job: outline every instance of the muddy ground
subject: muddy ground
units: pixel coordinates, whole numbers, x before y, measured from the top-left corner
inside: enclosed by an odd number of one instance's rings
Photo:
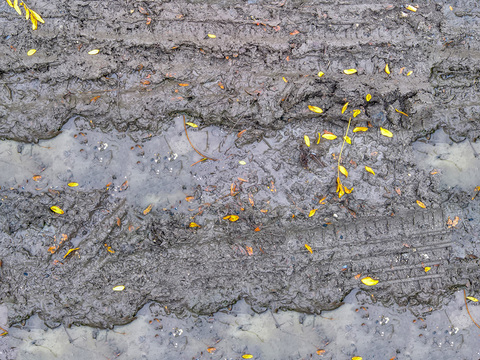
[[[170,312],[208,314],[244,298],[256,311],[286,309],[314,313],[338,307],[353,288],[361,288],[369,302],[397,303],[419,313],[432,311],[457,290],[465,288],[470,296],[479,296],[480,216],[474,189],[478,184],[480,137],[478,81],[480,74],[479,11],[475,1],[424,2],[415,13],[396,3],[351,1],[320,3],[300,1],[117,2],[37,1],[29,5],[46,19],[36,32],[4,2],[0,8],[0,125],[2,167],[0,213],[1,302],[7,306],[9,325],[37,314],[50,326],[77,324],[105,327],[128,323],[145,303],[156,300]],[[348,129],[353,144],[345,144],[341,162],[350,174],[342,182],[354,191],[339,198],[336,192],[337,161],[352,110],[361,110]],[[200,127],[187,130],[193,145],[203,154],[216,160],[205,160],[191,148],[183,127],[183,116]],[[380,281],[370,288],[359,281],[367,275]],[[336,140],[317,139],[325,130],[338,136]],[[308,110],[309,104],[323,108],[322,115]],[[380,127],[390,130],[394,137],[381,136]],[[357,74],[345,75],[343,69],[357,68]],[[369,131],[352,133],[353,127],[367,127]],[[59,206],[65,214],[52,213],[51,206]],[[240,220],[233,222],[222,218],[236,214]],[[124,292],[111,291],[117,285],[125,286]],[[305,145],[304,134],[311,138],[311,147]],[[26,54],[31,48],[38,50],[32,57]],[[375,175],[365,171],[365,165],[373,168]],[[101,50],[97,55],[87,55],[93,49]]]

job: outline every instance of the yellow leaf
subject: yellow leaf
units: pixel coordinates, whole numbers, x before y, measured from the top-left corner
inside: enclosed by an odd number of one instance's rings
[[[240,163],[238,164],[242,165],[246,165],[246,162],[242,160],[238,162]]]
[[[194,128],[197,128],[199,126],[195,124],[196,123],[186,122],[186,124]]]
[[[324,201],[325,201],[327,197],[326,196],[324,197],[323,198],[319,200],[319,204],[325,204]]]
[[[375,173],[372,168],[371,168],[367,166],[365,166],[365,170],[370,173],[374,175],[375,175]]]
[[[31,16],[30,19],[32,23],[32,30],[37,30],[37,19],[33,16]]]
[[[321,71],[317,73],[317,76],[320,77],[324,76],[324,72]]]
[[[32,16],[33,17],[41,23],[45,23],[45,22],[41,16],[39,14],[32,10],[30,10],[30,12]]]
[[[27,52],[27,56],[31,56],[35,54],[36,53],[36,49],[31,49]]]
[[[412,73],[413,75],[413,71],[409,71],[406,75],[406,76],[410,76]]]
[[[361,278],[361,282],[366,285],[368,286],[372,286],[376,285],[379,281],[371,278],[372,277],[366,277],[362,279]]]
[[[239,216],[235,215],[228,215],[226,216],[222,219],[229,220],[232,222],[234,222],[238,220],[239,218]]]
[[[451,6],[449,6],[449,8],[452,12],[453,11],[453,7]],[[8,1],[9,0],[7,0],[7,1]]]
[[[212,34],[208,34],[206,35],[210,38],[216,38],[216,35]]]
[[[51,206],[50,209],[54,212],[58,214],[64,214],[64,211],[60,208],[57,206]]]
[[[313,254],[313,251],[311,247],[307,244],[305,244],[305,248],[312,254]]]
[[[348,136],[344,136],[344,138],[343,138],[347,143],[351,145],[351,138]]]
[[[74,249],[69,249],[66,254],[65,254],[63,258],[65,258],[71,253],[74,251],[79,250],[79,248],[72,248]]]
[[[217,349],[214,347],[209,347],[208,349],[207,347],[207,352],[212,353],[214,353]]]
[[[385,69],[384,69],[387,74],[389,75],[390,73],[390,71],[388,63],[385,65]]]
[[[403,115],[408,117],[409,116],[405,113],[395,108],[395,111]]]
[[[321,139],[321,135],[322,134],[318,133],[318,137],[317,144],[319,144]]]
[[[340,199],[345,193],[343,185],[342,185],[339,177],[337,177],[337,188],[336,193],[337,191]]]
[[[342,108],[341,114],[342,113],[343,114],[346,110],[348,106],[349,102],[345,103],[343,107]]]
[[[307,146],[308,147],[310,147],[310,140],[308,136],[306,135],[304,135],[304,139]]]
[[[23,5],[24,9],[26,13],[25,18],[27,20],[29,19],[30,11],[28,7],[24,4]]]
[[[75,182],[71,182],[67,184],[69,187],[75,187],[79,186],[79,184]]]
[[[344,74],[345,74],[349,75],[357,73],[357,70],[355,69],[345,69],[347,70],[343,70]]]
[[[346,177],[348,177],[348,172],[345,167],[344,167],[340,165],[339,164],[338,168],[340,172],[341,173]]]
[[[431,268],[431,267],[426,266],[425,268],[424,266],[424,271],[427,272],[432,269]]]
[[[153,206],[153,204],[149,204],[145,210],[143,210],[143,214],[146,215],[150,212]]]
[[[14,6],[10,0],[6,0],[9,6],[13,8]]]
[[[354,356],[353,358],[352,356],[352,360],[362,360],[363,358],[358,356]]]
[[[418,205],[419,206],[422,208],[426,208],[426,205],[424,203],[419,200],[416,201],[416,202]]]
[[[316,213],[317,209],[312,209],[311,211],[310,209],[309,216],[310,217],[311,217]]]
[[[361,110],[357,109],[353,111],[353,116],[354,118],[358,116],[361,112]]]
[[[125,286],[121,285],[117,286],[116,286],[111,289],[114,291],[123,291],[125,288]]]
[[[393,134],[388,130],[381,127],[380,126],[380,131],[383,136],[389,137],[393,137]]]
[[[190,228],[200,227],[198,228],[202,227],[201,226],[193,222],[192,221],[189,225]]]
[[[323,114],[323,110],[320,108],[316,106],[309,105],[308,108],[310,110],[313,112],[321,114],[322,112]]]
[[[253,357],[253,355],[249,354],[246,354],[242,355],[242,358],[247,359],[252,359]]]
[[[353,130],[354,133],[359,132],[364,132],[368,130],[368,128],[366,127],[355,127]]]
[[[354,188],[353,187],[350,189],[348,189],[345,185],[344,188],[346,194],[350,194],[353,190]]]
[[[21,10],[18,5],[18,0],[14,0],[14,2],[13,6],[16,11],[19,15],[23,15],[22,14]]]
[[[337,136],[332,134],[323,134],[322,137],[328,140],[333,140],[337,138]]]
[[[469,296],[465,297],[469,300],[473,301],[474,302],[478,302],[478,299],[474,297]]]
[[[407,5],[406,8],[407,9],[413,12],[416,12],[417,11],[417,7],[416,9],[415,7],[411,5]]]
[[[366,101],[369,102],[370,101],[372,97],[371,94],[367,94],[366,97]]]
[[[286,83],[289,81],[284,77],[282,77],[283,81]]]
[[[98,54],[100,50],[98,49],[94,49],[88,52],[89,55],[94,55]]]

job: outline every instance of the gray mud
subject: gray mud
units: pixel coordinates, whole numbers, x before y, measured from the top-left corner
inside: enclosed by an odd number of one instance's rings
[[[355,0],[320,4],[302,1],[233,3],[228,1],[190,2],[35,2],[35,7],[46,21],[33,33],[6,3],[0,4],[0,138],[1,183],[0,198],[0,302],[7,306],[9,326],[37,314],[49,326],[80,324],[106,328],[129,323],[147,302],[155,301],[175,313],[210,314],[243,299],[256,311],[286,309],[315,314],[340,307],[352,289],[363,288],[372,302],[409,307],[416,315],[439,308],[459,289],[467,289],[468,295],[479,297],[480,211],[474,189],[479,180],[479,15],[475,2],[459,1],[452,3],[424,2],[416,13],[386,2],[367,3]],[[343,183],[354,191],[339,199],[336,193],[337,160],[352,109],[362,110],[349,129],[353,144],[344,146],[342,163],[350,173]],[[217,160],[205,160],[191,148],[183,127],[183,115],[200,127],[188,129],[191,142],[204,154]],[[338,139],[315,141],[325,130],[336,134]],[[359,281],[367,275],[380,281],[370,288]],[[354,126],[368,126],[368,132],[351,133]],[[393,138],[381,136],[379,127],[391,130]],[[307,106],[320,106],[325,112],[316,115]],[[236,223],[223,219],[227,214],[240,216]],[[66,213],[54,214],[49,207],[58,205]],[[356,68],[359,73],[345,76],[343,69]],[[313,146],[305,146],[304,135],[309,135]],[[38,49],[34,57],[25,55],[30,48]],[[111,291],[117,285],[125,285],[124,292]],[[100,49],[99,55],[87,55],[90,49]],[[342,105],[349,101],[348,111],[342,115]],[[375,176],[365,171],[364,166],[373,168]],[[384,73],[387,62],[392,74]]]

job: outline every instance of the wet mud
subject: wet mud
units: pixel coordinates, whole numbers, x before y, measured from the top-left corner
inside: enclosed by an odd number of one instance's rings
[[[479,162],[478,12],[472,2],[439,3],[426,1],[415,13],[387,2],[368,3],[353,1],[324,4],[297,1],[232,3],[227,1],[146,3],[140,2],[36,2],[37,9],[47,21],[34,32],[5,4],[1,5],[0,79],[0,159],[2,166],[0,197],[0,300],[8,309],[8,324],[18,323],[37,313],[48,326],[82,324],[106,328],[130,322],[148,301],[156,301],[171,312],[209,314],[243,299],[257,312],[282,309],[313,313],[338,308],[352,290],[362,288],[372,302],[404,305],[419,314],[439,308],[456,290],[466,288],[470,296],[479,296],[479,207],[475,189]],[[336,189],[338,157],[353,109],[362,110],[349,126],[352,144],[345,144],[340,161],[350,172],[343,185],[355,190],[339,199]],[[359,281],[367,275],[380,281],[370,288]],[[316,139],[326,131],[338,135],[336,140]],[[199,127],[189,127],[187,138],[182,116]],[[322,115],[308,110],[309,104],[323,108]],[[381,136],[380,127],[392,131],[393,137]],[[351,132],[356,125],[368,128],[367,132]],[[351,67],[359,71],[352,76],[342,72]],[[51,206],[61,207],[63,214],[52,213]],[[310,136],[312,146],[305,146],[304,135]],[[239,216],[238,222],[223,218],[229,215]],[[122,292],[111,291],[117,285],[126,286]],[[92,48],[101,50],[98,55],[87,55]],[[38,51],[32,56],[25,55],[31,47]],[[344,115],[341,110],[346,101],[350,103]],[[203,154],[216,160],[202,161]],[[371,166],[375,175],[364,170]]]

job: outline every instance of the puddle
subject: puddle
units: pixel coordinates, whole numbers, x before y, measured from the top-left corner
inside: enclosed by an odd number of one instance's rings
[[[9,335],[0,339],[1,359],[49,359],[53,358],[98,359],[159,359],[240,359],[245,354],[252,354],[254,359],[303,359],[310,358],[345,359],[360,355],[365,359],[414,359],[477,358],[480,353],[478,349],[478,330],[467,315],[461,290],[444,308],[422,317],[417,317],[404,308],[396,306],[386,308],[380,305],[359,305],[363,294],[353,291],[345,300],[345,304],[334,311],[324,312],[320,315],[310,315],[289,311],[254,313],[244,301],[240,301],[230,309],[224,309],[210,316],[194,316],[187,314],[182,318],[167,314],[161,305],[154,303],[147,304],[139,312],[136,320],[126,326],[117,326],[111,330],[102,330],[83,326],[61,327],[52,330],[46,327],[38,316],[34,316],[23,325],[16,325],[9,329]],[[473,316],[480,318],[480,307],[472,303],[468,306]]]
[[[430,172],[439,171],[436,175],[440,177],[440,184],[443,189],[447,189],[458,188],[465,191],[472,191],[478,184],[478,180],[480,177],[480,144],[471,142],[467,139],[459,143],[453,142],[443,130],[439,129],[431,136],[429,140],[423,139],[413,143],[416,165],[424,170]]]

